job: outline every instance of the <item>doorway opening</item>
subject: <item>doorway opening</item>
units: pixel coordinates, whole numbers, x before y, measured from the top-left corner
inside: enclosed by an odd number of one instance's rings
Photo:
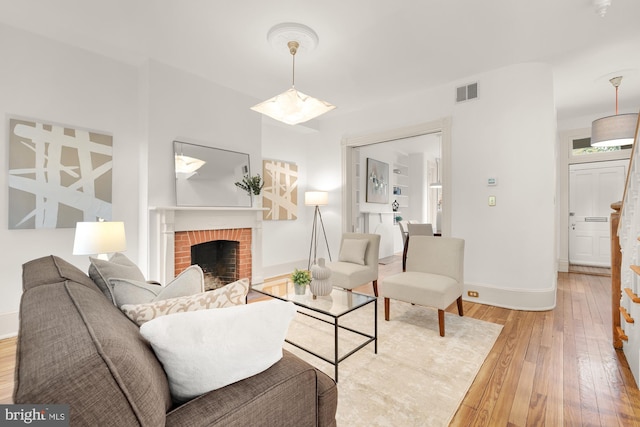
[[[358,137],[347,138],[343,140],[343,180],[345,187],[343,194],[343,205],[344,231],[377,233],[381,235],[380,257],[385,258],[401,251],[402,239],[398,221],[407,220],[432,223],[435,229],[440,229],[442,235],[447,236],[451,233],[451,211],[450,158],[451,154],[450,119],[444,119],[439,121]],[[387,164],[389,168],[388,181],[390,196],[382,201],[372,203],[366,198],[367,184],[367,164],[368,158]],[[442,188],[431,188],[430,183],[441,182]]]
[[[581,128],[562,132],[558,166],[560,195],[559,204],[559,234],[558,271],[597,275],[610,275],[610,261],[596,261],[585,259],[587,253],[603,255],[604,250],[610,256],[610,239],[608,231],[610,227],[609,218],[613,210],[609,207],[616,197],[621,197],[631,150],[627,146],[611,148],[604,150],[595,150],[590,147],[591,128]],[[599,177],[594,177],[589,171],[600,166],[605,167],[618,164],[625,168],[623,182],[619,184],[611,184],[618,179],[605,172]],[[597,230],[587,237],[578,235],[589,227],[594,229],[607,227],[607,237],[597,236]],[[607,191],[601,188],[599,192],[608,194],[595,197],[596,186],[613,187],[613,191]],[[584,200],[580,193],[588,193],[587,196],[601,201],[597,202]],[[572,173],[577,182],[570,183]],[[570,197],[577,206],[571,206]],[[570,251],[578,253],[570,255]],[[570,191],[572,186],[578,186]],[[576,235],[570,237],[575,231]],[[602,180],[600,184],[595,183]]]

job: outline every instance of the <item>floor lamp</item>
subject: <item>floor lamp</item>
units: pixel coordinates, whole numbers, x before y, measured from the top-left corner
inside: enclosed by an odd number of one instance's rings
[[[308,271],[312,264],[312,259],[314,264],[317,263],[317,242],[319,231],[318,220],[319,220],[327,249],[329,259],[331,262],[331,257],[327,238],[320,209],[320,206],[324,206],[328,204],[328,192],[320,191],[307,191],[305,194],[305,206],[315,206],[310,248],[308,264]]]

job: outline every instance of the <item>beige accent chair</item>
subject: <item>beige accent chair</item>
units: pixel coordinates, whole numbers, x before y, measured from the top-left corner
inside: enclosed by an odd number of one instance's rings
[[[331,280],[334,285],[349,290],[365,284],[369,282],[373,283],[374,296],[378,297],[378,285],[377,287],[380,239],[380,235],[376,234],[352,233],[343,233],[338,261],[330,262],[326,264],[332,271]]]
[[[406,260],[409,236],[416,235],[434,236],[432,224],[428,223],[416,223],[410,221],[407,225],[407,234],[403,242],[403,252],[402,261],[403,271],[406,271]]]
[[[462,302],[464,257],[464,240],[457,238],[422,236],[417,235],[409,237],[408,244],[406,271],[383,279],[380,288],[380,293],[384,300],[386,322],[390,317],[390,298],[418,305],[436,307],[438,311],[440,337],[444,337],[445,333],[444,318],[444,311],[456,300],[459,315],[463,316]]]
[[[420,235],[433,236],[434,234],[432,224],[428,223],[409,223],[407,226],[408,236],[416,235]]]
[[[402,237],[402,242],[404,248],[408,234],[408,226],[409,222],[405,220],[400,220],[402,221],[398,221],[398,224],[400,232]]]

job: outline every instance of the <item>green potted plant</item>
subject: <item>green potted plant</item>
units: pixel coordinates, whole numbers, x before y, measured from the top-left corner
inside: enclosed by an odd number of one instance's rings
[[[300,270],[296,268],[291,275],[291,279],[294,284],[295,293],[302,296],[305,292],[305,286],[311,282],[311,273],[307,270]]]
[[[260,195],[262,189],[264,185],[264,181],[261,176],[258,174],[254,176],[245,175],[241,181],[235,183],[235,185],[245,191],[251,196],[253,201],[252,205],[255,207],[262,207],[262,201]]]
[[[235,183],[235,185],[245,191],[250,195],[254,195],[256,196],[260,195],[260,193],[264,185],[264,182],[260,174],[253,176],[245,175],[241,181]]]

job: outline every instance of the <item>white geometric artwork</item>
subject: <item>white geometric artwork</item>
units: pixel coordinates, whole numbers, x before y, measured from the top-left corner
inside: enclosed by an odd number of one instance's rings
[[[95,221],[99,218],[112,220],[112,136],[95,132],[42,122],[16,119],[11,118],[9,129],[9,229],[74,228],[77,221]]]
[[[297,200],[298,178],[298,168],[295,163],[273,160],[263,160],[263,178],[264,182],[263,193],[263,208],[268,209],[263,212],[263,220],[293,220],[297,219]]]

